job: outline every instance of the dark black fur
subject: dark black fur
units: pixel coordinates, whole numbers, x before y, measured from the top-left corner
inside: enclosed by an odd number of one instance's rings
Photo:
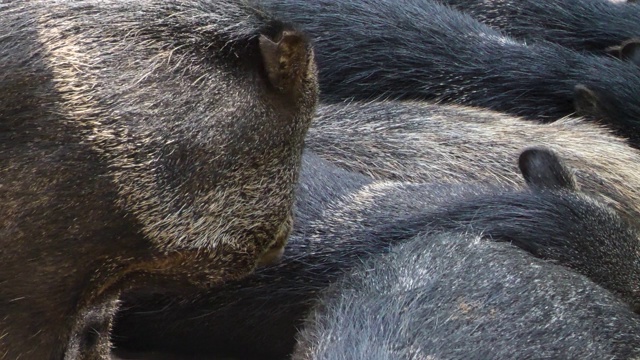
[[[532,148],[523,152],[519,160],[519,166],[527,182],[534,192],[539,192],[539,196],[504,195],[499,197],[485,196],[463,203],[446,204],[436,210],[382,226],[374,236],[390,236],[395,233],[401,239],[421,228],[433,231],[446,231],[459,229],[461,224],[468,224],[492,240],[509,242],[537,256],[567,266],[588,277],[600,285],[617,294],[636,311],[640,311],[640,238],[638,231],[613,212],[598,203],[576,198],[577,189],[572,174],[552,153],[542,148]]]
[[[321,98],[330,101],[340,101],[351,98],[362,99],[396,98],[409,99],[426,99],[485,107],[537,120],[550,121],[578,112],[616,127],[621,134],[632,139],[637,146],[640,142],[640,72],[635,65],[609,58],[576,52],[553,43],[524,44],[460,12],[430,0],[322,0],[316,1],[294,0],[262,0],[266,6],[280,16],[298,24],[313,38],[320,74]],[[576,90],[578,84],[591,91],[587,93]]]
[[[540,2],[532,0],[507,0],[493,1],[471,0],[438,0],[441,2],[471,15],[482,22],[494,27],[504,30],[507,34],[517,38],[531,40],[544,40],[557,43],[563,46],[574,49],[604,53],[608,47],[618,45],[632,38],[640,36],[640,8],[638,4],[623,2],[614,2],[607,0],[552,0]]]
[[[631,359],[640,355],[640,319],[607,291],[587,279],[564,268],[543,262],[508,244],[484,241],[474,236],[447,233],[439,235],[419,235],[393,248],[388,254],[369,259],[330,287],[316,306],[301,332],[293,359],[335,360],[486,359]]]
[[[435,185],[372,181],[364,176],[339,169],[311,154],[305,154],[296,211],[297,221],[282,262],[272,267],[261,269],[247,279],[226,284],[194,297],[129,294],[116,325],[115,341],[125,348],[138,351],[159,350],[178,352],[191,351],[197,353],[229,353],[243,358],[282,359],[291,351],[296,329],[318,294],[345,271],[358,264],[369,255],[383,253],[392,245],[403,242],[425,231],[441,231],[462,230],[500,241],[510,241],[542,257],[556,260],[580,271],[634,304],[638,295],[638,233],[610,209],[570,188],[570,176],[553,155],[545,150],[533,149],[524,153],[521,163],[533,190],[525,191],[476,185]]]
[[[120,291],[131,288],[204,285],[242,277],[253,270],[258,259],[270,249],[283,246],[291,226],[291,214],[304,138],[316,105],[317,85],[311,48],[303,35],[242,1],[170,1],[88,0],[65,2],[32,0],[1,3],[0,11],[0,359],[109,359],[109,331]]]

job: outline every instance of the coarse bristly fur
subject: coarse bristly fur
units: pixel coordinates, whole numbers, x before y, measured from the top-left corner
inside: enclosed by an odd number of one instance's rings
[[[243,1],[171,1],[88,0],[52,1],[17,1],[0,5],[0,214],[0,359],[103,359],[108,357],[110,324],[120,291],[127,288],[204,285],[246,276],[264,253],[283,247],[290,229],[293,201],[304,138],[315,109],[317,85],[313,53],[304,36]]]
[[[285,359],[292,349],[296,331],[318,295],[341,275],[371,255],[384,253],[391,247],[426,232],[461,231],[477,234],[484,239],[512,243],[541,258],[558,263],[581,273],[627,302],[628,308],[637,306],[640,295],[640,243],[636,223],[630,223],[597,199],[584,194],[575,187],[570,171],[548,150],[530,149],[522,153],[521,167],[530,188],[525,190],[498,183],[493,186],[481,183],[451,184],[445,183],[425,184],[374,180],[361,174],[344,170],[312,153],[305,153],[296,205],[294,230],[281,263],[258,270],[247,278],[215,287],[196,296],[163,296],[135,293],[127,294],[116,324],[114,341],[124,349],[135,351],[157,350],[203,354],[225,354],[247,359]]]
[[[509,37],[463,13],[432,0],[261,0],[262,4],[279,16],[297,24],[313,39],[320,75],[321,99],[334,102],[346,99],[425,99],[484,107],[540,121],[553,121],[576,112],[614,127],[640,147],[640,71],[636,65],[611,58],[578,52],[550,42],[525,43]]]
[[[589,51],[604,54],[607,48],[622,43],[626,40],[640,36],[640,6],[634,3],[622,2],[614,2],[607,0],[550,0],[546,1],[524,0],[494,0],[490,1],[476,0],[438,0],[441,2],[471,15],[485,24],[504,30],[507,34],[521,39],[550,41],[572,49]]]
[[[321,104],[306,139],[306,146],[319,156],[347,170],[361,173],[378,180],[394,180],[412,182],[436,182],[459,183],[475,181],[523,186],[524,182],[514,160],[524,148],[535,144],[545,146],[556,152],[572,170],[580,190],[600,199],[631,219],[640,219],[640,152],[603,127],[576,118],[564,118],[550,124],[540,124],[497,112],[462,106],[416,102],[385,101],[366,103]]]
[[[640,355],[640,319],[608,292],[587,279],[564,268],[543,262],[506,243],[487,242],[474,234],[419,235],[391,249],[390,253],[369,259],[331,286],[315,307],[298,336],[298,343],[292,359],[345,360],[491,359],[633,359]]]

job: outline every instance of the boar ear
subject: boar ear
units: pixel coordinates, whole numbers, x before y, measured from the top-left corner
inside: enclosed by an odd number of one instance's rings
[[[303,72],[307,70],[307,65],[309,53],[307,39],[300,33],[296,31],[290,30],[281,33],[276,41],[273,40],[264,35],[259,36],[259,45],[263,59],[266,73],[271,84],[274,88],[282,91],[291,90],[295,85],[297,80],[303,76]]]
[[[518,164],[524,178],[527,183],[531,188],[540,189],[549,189],[554,190],[563,189],[576,190],[577,188],[574,178],[570,170],[564,165],[562,161],[554,152],[547,148],[543,147],[532,147],[524,150],[520,155]]]
[[[579,84],[574,87],[574,103],[575,111],[578,115],[583,116],[599,116],[601,112],[600,107],[600,100],[596,92],[592,90],[583,84]]]
[[[640,38],[635,38],[625,41],[620,48],[620,58],[625,61],[631,62],[640,67]]]
[[[640,38],[633,38],[623,42],[621,45],[611,46],[605,49],[605,52],[610,55],[621,60],[629,62],[634,64],[640,67]]]

